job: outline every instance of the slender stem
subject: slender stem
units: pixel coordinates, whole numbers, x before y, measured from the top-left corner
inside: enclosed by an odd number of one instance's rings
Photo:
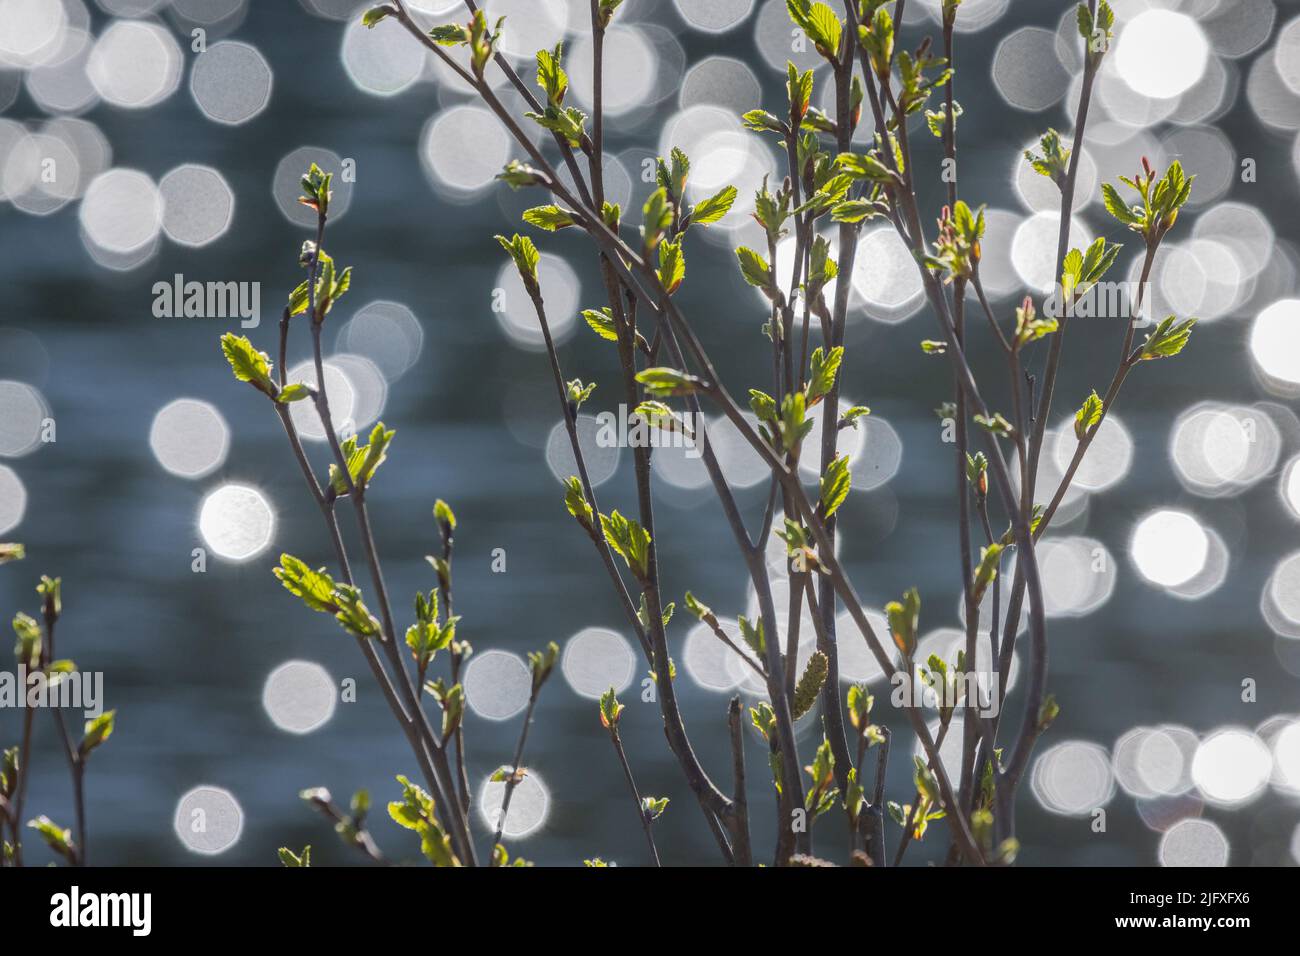
[[[493,847],[501,843],[503,833],[512,796],[521,778],[521,763],[538,695],[539,688],[535,687],[531,693],[517,743],[509,775],[505,782],[501,808],[498,812],[497,824],[492,841]]]
[[[733,814],[731,829],[735,866],[750,867],[754,864],[750,839],[743,735],[741,726],[742,710],[740,696],[731,698],[728,710],[728,724],[733,762]]]
[[[22,839],[23,815],[28,779],[31,772],[32,756],[31,742],[34,713],[32,708],[26,707],[23,714],[23,725],[19,755],[19,770],[17,788],[13,805],[12,818],[14,833],[14,858],[16,866],[23,867],[23,846]]]
[[[896,867],[900,866],[904,856],[913,839],[914,830],[920,806],[921,795],[918,790],[914,795],[900,842],[895,854],[892,865]],[[935,739],[936,748],[941,747],[946,737],[951,724],[949,719],[942,722]],[[930,768],[934,770],[934,763],[930,762]]]
[[[594,514],[600,513],[595,491],[590,480],[584,454],[577,431],[575,416],[570,410],[565,383],[556,348],[551,332],[542,294],[539,290],[528,290],[542,333],[560,408],[584,495]],[[625,614],[648,658],[652,655],[645,631],[607,542],[594,524],[588,533],[601,559]]]
[[[363,546],[382,616],[383,635],[380,641],[393,669],[398,690],[404,698],[414,734],[420,741],[419,751],[428,751],[422,764],[438,804],[452,810],[450,831],[453,845],[466,865],[476,865],[475,852],[469,829],[468,816],[456,796],[455,787],[443,744],[435,737],[410,676],[399,655],[394,623],[364,499],[364,489],[355,484],[334,427],[325,386],[321,332],[324,316],[317,314],[316,285],[327,215],[318,210],[315,252],[311,257],[308,272],[308,313],[312,337],[313,361],[316,377],[315,405],[339,473],[353,502]]]
[[[655,867],[661,867],[660,859],[653,836],[651,821],[637,787],[618,732],[616,726],[610,726],[610,738],[634,800],[642,828],[645,835],[650,853]]]

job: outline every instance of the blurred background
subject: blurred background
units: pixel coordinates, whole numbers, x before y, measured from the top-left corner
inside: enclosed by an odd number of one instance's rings
[[[518,150],[468,91],[392,21],[366,31],[354,0],[0,0],[0,539],[25,542],[28,559],[0,569],[0,609],[36,613],[39,574],[64,578],[60,653],[103,675],[118,729],[87,773],[92,863],[274,865],[276,847],[312,844],[317,863],[361,863],[296,795],[307,786],[372,792],[374,837],[393,859],[416,859],[419,850],[382,810],[413,761],[350,638],[286,594],[270,573],[281,551],[332,564],[328,540],[266,401],[232,380],[217,341],[240,317],[158,317],[155,284],[186,281],[259,284],[261,326],[243,331],[270,352],[310,218],[293,200],[311,161],[338,175],[328,251],[355,269],[351,292],[327,320],[328,385],[336,414],[362,430],[380,418],[399,432],[370,507],[391,593],[404,628],[415,591],[433,587],[434,499],[456,508],[455,607],[476,653],[467,676],[470,781],[476,793],[513,752],[526,693],[523,655],[556,640],[564,664],[541,698],[507,828],[511,850],[541,864],[646,863],[643,838],[593,698],[612,683],[624,693],[623,735],[641,791],[673,801],[654,829],[665,864],[716,863],[717,851],[663,738],[658,706],[639,699],[646,668],[589,544],[564,511],[559,480],[573,470],[534,317],[492,234],[520,230],[519,212],[545,199],[492,181]],[[1051,688],[1063,712],[1039,748],[1019,812],[1023,862],[1047,865],[1290,864],[1300,857],[1300,423],[1300,318],[1294,209],[1300,192],[1300,5],[1292,0],[1115,0],[1116,40],[1098,82],[1083,157],[1074,246],[1101,235],[1129,244],[1120,261],[1134,279],[1139,253],[1098,202],[1100,182],[1179,159],[1198,180],[1152,280],[1153,311],[1201,318],[1188,352],[1134,373],[1040,551],[1050,604]],[[738,114],[758,106],[782,112],[785,61],[816,67],[778,0],[625,0],[607,41],[607,185],[635,229],[651,157],[679,145],[693,158],[692,201],[735,182],[741,197],[726,221],[689,243],[689,278],[678,298],[735,394],[769,380],[764,302],[740,279],[730,248],[755,241],[747,211],[764,176],[784,176],[772,142],[740,130]],[[854,274],[844,394],[874,414],[843,441],[854,457],[854,490],[842,516],[843,558],[862,597],[874,608],[919,586],[926,647],[948,653],[960,627],[951,452],[933,410],[952,396],[948,366],[916,348],[936,331],[913,266],[892,232],[867,224]],[[1080,51],[1073,5],[1055,0],[966,0],[958,19],[957,85],[962,197],[989,206],[983,273],[1000,315],[1050,284],[1058,225],[1054,189],[1021,155],[1050,126],[1069,136],[1079,93]],[[658,545],[668,597],[692,590],[725,617],[747,613],[748,581],[698,461],[669,449],[656,453]],[[567,377],[600,383],[584,414],[617,406],[615,354],[577,315],[604,298],[588,243],[565,233],[539,236],[542,280]],[[743,673],[683,610],[668,628],[689,732],[702,761],[720,782],[730,777],[724,713],[731,693],[758,699]],[[590,108],[590,21],[581,0],[488,0],[488,16],[506,15],[502,47],[530,82],[532,52],[564,40],[573,102]],[[1053,488],[1074,447],[1069,415],[1110,380],[1123,331],[1113,319],[1073,323],[1061,379],[1040,485]],[[843,676],[873,683],[879,717],[896,731],[888,795],[910,801],[912,737],[852,628],[842,628]],[[71,793],[50,721],[41,718],[28,810],[72,824]],[[598,447],[583,423],[603,508],[635,509],[630,452]],[[734,435],[720,428],[717,448],[753,526],[766,496],[762,470]],[[757,847],[770,854],[774,821],[761,740],[749,735]],[[939,148],[920,123],[915,136],[928,211],[939,215]],[[1000,361],[977,327],[972,353],[993,406],[1006,403]],[[938,0],[907,3],[906,45],[938,32]],[[409,0],[426,25],[466,19],[453,0]],[[831,820],[816,832],[816,851],[842,860],[840,828]],[[947,849],[942,825],[909,858],[937,861]],[[17,743],[21,714],[0,711],[0,744]],[[823,64],[813,102],[833,108]],[[210,817],[202,837],[186,826],[196,806]],[[800,726],[807,753],[817,744],[815,715]],[[307,450],[323,475],[327,448],[315,439]],[[310,355],[300,333],[289,364]],[[356,702],[337,700],[351,678]]]

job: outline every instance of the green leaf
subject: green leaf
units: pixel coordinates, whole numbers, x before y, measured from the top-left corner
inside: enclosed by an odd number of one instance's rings
[[[899,177],[874,155],[868,154],[840,153],[835,159],[835,166],[854,178],[887,185],[898,184]]]
[[[599,703],[599,710],[602,726],[612,731],[617,725],[625,706],[618,702],[614,688],[610,687],[601,697]]]
[[[554,232],[560,229],[575,225],[576,221],[574,214],[555,205],[551,204],[528,209],[522,214],[522,218],[525,222],[547,231]]]
[[[1128,226],[1141,225],[1145,219],[1142,214],[1126,204],[1114,185],[1110,183],[1103,183],[1102,188],[1105,207],[1112,217],[1124,225]]]
[[[811,656],[796,686],[792,707],[792,719],[798,720],[808,713],[815,704],[828,675],[828,659],[822,651],[815,651]]]
[[[545,184],[546,178],[543,174],[518,160],[510,160],[501,173],[494,177],[504,182],[514,190],[528,186]]]
[[[20,543],[6,543],[0,542],[0,565],[14,561],[24,560],[25,556],[25,546]]]
[[[311,386],[304,383],[290,383],[280,390],[276,396],[276,401],[285,404],[300,401],[309,398],[313,392]]]
[[[394,7],[386,6],[377,6],[369,9],[363,14],[362,23],[368,29],[372,29],[379,23],[388,17],[396,14]]]
[[[336,613],[338,609],[334,599],[335,582],[323,567],[313,571],[305,562],[290,554],[285,553],[280,556],[280,566],[273,569],[273,574],[290,593],[300,598],[309,609],[319,612]]]
[[[667,397],[690,394],[704,384],[702,380],[695,376],[675,369],[664,367],[652,367],[643,370],[636,375],[636,381],[645,386],[648,393],[656,397]]]
[[[841,345],[833,348],[828,355],[820,346],[811,354],[810,365],[811,373],[806,392],[806,403],[808,407],[814,406],[830,393],[834,385],[838,371],[842,363],[844,349]]]
[[[833,60],[838,51],[843,26],[831,8],[822,2],[810,2],[810,0],[787,0],[787,9],[792,20],[808,37],[823,57]]]
[[[643,207],[643,223],[641,230],[644,248],[648,251],[654,249],[662,239],[664,234],[672,225],[674,217],[674,209],[665,188],[661,186],[652,193]]]
[[[647,820],[652,822],[661,816],[666,809],[670,801],[667,797],[660,798],[649,796],[642,797],[642,811]]]
[[[713,196],[708,198],[693,206],[690,213],[690,225],[710,225],[718,222],[729,212],[737,196],[737,187],[728,185]]]
[[[623,0],[599,0],[599,13],[600,21],[602,26],[607,26],[618,8],[622,4]]]
[[[636,418],[645,422],[648,427],[661,429],[667,432],[677,432],[690,439],[694,438],[693,431],[669,406],[662,402],[653,400],[648,400],[639,404],[632,414]]]
[[[1042,175],[1052,180],[1059,186],[1063,187],[1067,178],[1071,150],[1064,148],[1060,134],[1054,129],[1050,129],[1041,137],[1039,146],[1040,150],[1039,155],[1027,149],[1024,156],[1033,169]]]
[[[537,84],[546,93],[548,102],[555,107],[561,107],[568,88],[568,77],[561,65],[563,44],[558,42],[553,51],[539,50],[536,55],[537,69]]]
[[[870,408],[865,406],[858,405],[850,408],[844,412],[840,419],[838,428],[851,427],[856,430],[859,419],[870,415]]]
[[[937,110],[925,110],[925,116],[928,127],[933,135],[938,138],[942,138],[946,133],[948,118],[947,102],[940,104]],[[954,101],[953,106],[953,126],[955,132],[956,126],[956,120],[963,115],[963,109],[960,104]]]
[[[495,237],[501,246],[510,255],[518,270],[526,288],[531,292],[536,292],[538,288],[537,268],[539,261],[539,254],[534,244],[530,238],[516,234],[510,240],[499,234]]]
[[[915,587],[904,593],[902,602],[891,602],[885,606],[885,610],[892,638],[896,646],[909,660],[916,649],[920,606],[920,595]]]
[[[772,397],[758,389],[750,389],[750,406],[753,411],[760,421],[774,424],[778,423],[777,405]]]
[[[1104,412],[1104,407],[1102,401],[1094,389],[1076,413],[1074,427],[1074,431],[1077,439],[1082,441],[1089,430],[1101,420]]]
[[[597,387],[597,383],[584,384],[581,379],[575,379],[566,383],[567,398],[571,406],[576,410],[588,399]]]
[[[70,863],[76,863],[76,853],[71,830],[62,828],[43,814],[37,818],[28,822],[26,826],[37,831],[48,846],[56,853]]]
[[[847,497],[851,486],[851,476],[848,455],[839,455],[829,463],[820,480],[820,504],[823,517],[828,518],[834,515]]]
[[[1038,732],[1043,733],[1048,729],[1060,714],[1060,708],[1054,695],[1048,694],[1043,700],[1039,710],[1038,719]]]
[[[357,637],[366,639],[379,637],[381,633],[379,622],[375,619],[363,602],[360,590],[352,585],[340,584],[335,587],[334,598],[337,608],[335,618],[345,630]]]
[[[533,651],[528,653],[528,658],[532,682],[532,691],[535,695],[545,683],[551,674],[558,659],[559,653],[559,645],[552,640],[542,651]]]
[[[567,510],[585,529],[592,530],[593,510],[584,495],[581,483],[576,476],[570,476],[565,481],[565,502]]]
[[[109,739],[113,732],[115,725],[115,710],[109,710],[85,723],[84,735],[79,748],[80,755],[84,758]]]
[[[1176,323],[1175,317],[1171,315],[1161,322],[1154,331],[1146,337],[1140,353],[1139,362],[1176,356],[1185,348],[1190,338],[1191,332],[1197,321],[1196,319],[1188,319],[1180,323]]]
[[[971,594],[972,601],[977,604],[981,601],[988,587],[997,577],[1001,554],[1003,548],[1001,544],[995,543],[981,549],[980,561],[975,571]]]
[[[311,845],[306,845],[300,855],[295,853],[286,847],[282,847],[277,851],[279,860],[285,868],[307,868],[311,866]]]
[[[1008,437],[1014,434],[1014,428],[1008,420],[1000,413],[995,412],[990,416],[975,415],[973,419],[975,423],[993,435],[1000,437]]]
[[[698,619],[712,626],[716,625],[717,619],[712,609],[698,600],[689,590],[684,594],[684,602],[688,611]]]
[[[274,396],[276,389],[270,377],[271,365],[268,355],[255,349],[247,337],[226,333],[220,338],[222,350],[237,380],[248,383],[269,396]]]
[[[742,636],[747,645],[754,653],[760,661],[765,659],[766,651],[766,646],[763,623],[759,620],[751,624],[745,616],[739,616],[738,623]]]
[[[470,32],[464,25],[456,24],[449,24],[434,27],[427,32],[430,37],[437,45],[448,46],[455,46],[468,44],[471,38]]]
[[[736,249],[736,253],[744,280],[749,284],[764,290],[771,297],[777,292],[771,268],[764,258],[752,249],[743,246]]]
[[[786,127],[784,123],[771,113],[761,109],[754,109],[742,114],[742,122],[746,129],[757,132],[771,132],[779,134],[784,134]]]
[[[659,280],[665,291],[670,295],[676,292],[685,278],[686,269],[681,239],[676,242],[664,241],[659,244],[659,263],[658,274]]]
[[[15,652],[17,663],[31,669],[39,668],[41,656],[42,634],[39,624],[32,617],[20,611],[13,618],[12,625],[17,637]]]
[[[614,320],[611,311],[607,306],[598,311],[594,310],[583,310],[581,314],[591,329],[603,339],[616,342],[618,337]]]
[[[434,506],[433,513],[438,524],[446,531],[453,531],[456,527],[456,518],[454,513],[450,506],[442,499],[437,499]]]
[[[650,535],[636,520],[623,517],[617,509],[609,515],[600,515],[601,526],[606,540],[610,547],[625,560],[629,568],[638,579],[644,580],[648,577]]]

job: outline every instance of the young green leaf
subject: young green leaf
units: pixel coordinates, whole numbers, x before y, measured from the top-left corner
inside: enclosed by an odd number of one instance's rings
[[[537,273],[539,254],[534,244],[530,238],[516,234],[510,240],[499,234],[495,237],[501,246],[510,255],[516,266],[527,290],[531,293],[536,293],[539,287]]]
[[[771,298],[778,294],[771,268],[765,259],[753,250],[743,246],[736,249],[736,253],[743,278],[749,284],[761,289]]]
[[[676,292],[685,278],[686,269],[681,239],[676,242],[664,241],[659,244],[659,261],[658,274],[659,280],[665,291],[670,295]]]
[[[844,355],[844,349],[841,345],[834,348],[827,354],[820,346],[813,351],[810,361],[810,377],[806,392],[806,405],[810,408],[816,405],[832,390]]]
[[[830,462],[820,480],[820,509],[824,518],[833,516],[847,497],[851,486],[851,475],[848,455],[840,455]]]
[[[629,568],[639,580],[645,580],[649,572],[648,558],[650,535],[636,520],[623,517],[617,509],[609,515],[600,515],[601,526],[606,540],[610,547],[625,560]]]
[[[527,209],[521,216],[524,221],[541,229],[552,232],[574,225],[577,220],[575,214],[552,204]]]
[[[270,377],[271,365],[268,355],[255,349],[247,337],[226,333],[220,338],[222,351],[231,367],[236,379],[250,384],[267,395],[274,397],[276,388]]]
[[[625,706],[618,702],[614,688],[610,687],[601,697],[599,703],[599,709],[601,724],[607,729],[614,732]]]
[[[1088,432],[1101,420],[1104,410],[1102,401],[1094,389],[1090,394],[1076,413],[1074,425],[1074,431],[1077,439],[1082,441]]]
[[[1175,317],[1171,315],[1161,322],[1153,332],[1147,336],[1141,349],[1139,362],[1177,356],[1186,346],[1197,320],[1193,318],[1177,323]]]
[[[689,221],[691,225],[709,225],[719,222],[731,209],[737,195],[737,187],[728,185],[716,194],[694,205],[690,212]]]
[[[695,376],[675,369],[664,367],[653,367],[642,370],[635,377],[637,382],[645,386],[647,393],[656,397],[667,397],[690,394],[704,384],[702,380]]]
[[[319,612],[336,613],[338,609],[334,599],[335,583],[324,567],[313,570],[302,560],[290,554],[285,553],[280,556],[280,565],[273,569],[273,574],[290,593],[300,598],[309,609]]]
[[[83,759],[109,739],[115,727],[116,710],[109,710],[86,722],[84,729],[84,735],[79,747],[80,756]]]
[[[909,660],[916,649],[920,606],[920,597],[917,588],[912,588],[904,593],[902,602],[891,602],[885,606],[885,610],[892,638],[896,646]]]
[[[575,476],[570,476],[565,481],[565,502],[567,510],[583,527],[589,531],[593,530],[593,509],[586,499],[579,479]]]

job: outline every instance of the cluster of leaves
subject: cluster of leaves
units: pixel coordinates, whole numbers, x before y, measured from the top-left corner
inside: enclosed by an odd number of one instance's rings
[[[61,710],[50,709],[72,771],[72,783],[78,808],[77,829],[65,828],[42,814],[24,822],[28,774],[33,763],[31,725],[35,712],[29,707],[25,712],[26,723],[22,744],[9,747],[0,752],[0,866],[22,865],[22,829],[34,830],[57,857],[70,865],[84,865],[85,821],[82,811],[85,770],[89,757],[109,740],[116,727],[116,710],[108,710],[86,720],[79,742],[69,736]],[[11,619],[16,639],[14,650],[15,664],[28,680],[38,673],[50,694],[79,669],[72,659],[51,659],[51,635],[63,612],[62,579],[43,575],[36,589],[41,605],[41,621],[21,611]],[[25,550],[21,544],[0,545],[0,563],[24,559]],[[23,681],[21,693],[27,694],[29,685]],[[13,839],[4,834],[7,826]]]

